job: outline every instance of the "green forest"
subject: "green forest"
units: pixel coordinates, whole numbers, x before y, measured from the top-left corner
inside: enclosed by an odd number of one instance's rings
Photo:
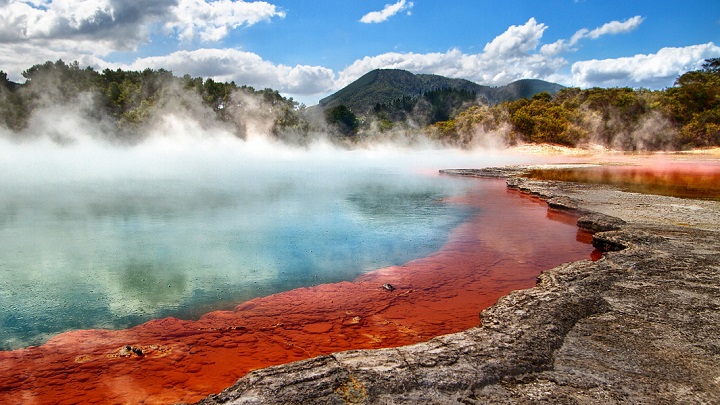
[[[77,62],[68,64],[60,60],[33,66],[22,73],[27,82],[20,84],[9,81],[6,73],[0,70],[0,124],[19,135],[25,133],[34,112],[60,105],[75,106],[85,118],[106,125],[113,136],[133,139],[142,125],[148,124],[164,111],[178,111],[226,124],[240,137],[245,137],[247,121],[251,116],[268,124],[270,134],[282,139],[303,140],[322,132],[345,142],[361,142],[365,140],[422,133],[442,144],[460,147],[471,147],[487,137],[499,138],[506,145],[521,143],[551,143],[572,146],[593,143],[624,150],[660,150],[720,146],[720,58],[705,60],[701,69],[680,75],[672,87],[657,91],[627,88],[565,88],[555,94],[544,92],[527,98],[490,105],[471,91],[459,89],[439,89],[415,96],[406,96],[387,103],[378,103],[370,113],[359,116],[342,104],[319,113],[319,107],[307,108],[271,89],[257,90],[251,87],[188,76],[177,77],[167,70],[124,71],[106,69],[100,72],[90,68],[81,68]]]

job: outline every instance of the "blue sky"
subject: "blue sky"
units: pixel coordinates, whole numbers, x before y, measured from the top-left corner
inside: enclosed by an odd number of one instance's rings
[[[20,82],[23,69],[48,60],[78,61],[84,66],[132,69],[165,68],[178,75],[188,74],[251,85],[258,88],[270,87],[310,105],[375,68],[401,68],[417,73],[431,73],[468,79],[481,84],[500,85],[522,78],[538,78],[578,87],[617,86],[660,88],[669,87],[680,73],[697,68],[705,58],[720,57],[720,0],[651,1],[641,0],[454,1],[398,0],[233,1],[229,0],[162,0],[147,2],[131,0],[0,0],[0,68]]]

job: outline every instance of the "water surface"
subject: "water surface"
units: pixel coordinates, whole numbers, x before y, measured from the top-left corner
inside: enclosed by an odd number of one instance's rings
[[[376,169],[338,175],[331,180],[307,181],[313,177],[289,167],[290,172],[267,177],[243,178],[236,182],[174,178],[69,182],[25,186],[16,184],[0,191],[0,310],[0,350],[39,344],[56,333],[74,329],[130,327],[154,318],[172,316],[191,320],[212,309],[224,309],[249,299],[299,287],[352,279],[371,269],[401,264],[439,249],[450,231],[470,213],[468,208],[443,202],[445,198],[461,191],[461,182],[431,176]]]
[[[700,161],[692,163],[677,162],[649,161],[639,165],[620,165],[578,168],[554,169],[538,169],[530,171],[529,176],[536,179],[551,180],[614,185],[626,191],[669,196],[720,201],[720,166],[717,162],[709,161]]]

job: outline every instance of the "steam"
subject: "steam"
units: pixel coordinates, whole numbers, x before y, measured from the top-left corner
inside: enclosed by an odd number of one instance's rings
[[[479,131],[472,149],[461,151],[444,147],[421,133],[420,129],[412,123],[381,134],[376,124],[360,135],[360,141],[350,144],[332,136],[321,115],[310,111],[302,115],[305,120],[303,135],[290,132],[279,135],[273,132],[273,124],[282,112],[258,96],[238,91],[232,94],[232,105],[218,104],[228,118],[224,121],[217,119],[215,111],[203,104],[198,95],[174,85],[167,85],[160,100],[151,109],[141,125],[119,127],[109,118],[98,112],[98,95],[83,93],[63,104],[59,90],[49,81],[42,83],[47,92],[41,93],[34,86],[36,104],[27,126],[18,133],[0,127],[0,160],[4,181],[16,184],[97,181],[182,178],[188,180],[205,181],[209,178],[222,179],[243,179],[263,171],[290,176],[294,171],[309,167],[327,171],[335,178],[338,173],[357,171],[360,167],[377,166],[406,171],[462,166],[475,167],[515,161],[520,157],[486,152],[503,147],[498,140],[507,129]]]
[[[671,124],[667,118],[657,111],[653,111],[641,118],[636,129],[631,134],[629,142],[635,146],[635,150],[643,151],[662,150],[669,150],[673,149],[677,131]]]
[[[350,148],[319,131],[311,138],[298,142],[284,142],[269,130],[275,111],[256,99],[248,98],[233,111],[232,122],[217,122],[213,111],[193,102],[193,96],[181,93],[156,109],[145,125],[123,130],[93,113],[94,98],[88,93],[71,104],[46,104],[36,109],[26,129],[19,133],[0,129],[0,256],[0,318],[8,327],[0,330],[0,349],[36,344],[65,329],[130,326],[160,315],[196,316],[227,301],[232,303],[295,286],[353,278],[360,272],[413,258],[439,248],[444,234],[466,216],[460,208],[442,204],[444,198],[462,193],[468,182],[436,176],[438,168],[475,167],[529,162],[529,157],[485,151],[441,148],[420,136],[416,142],[370,142]],[[237,134],[238,123],[243,127],[242,137]]]

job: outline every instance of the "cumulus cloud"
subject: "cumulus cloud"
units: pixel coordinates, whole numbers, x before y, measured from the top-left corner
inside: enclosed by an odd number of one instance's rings
[[[274,5],[261,1],[251,2],[227,0],[218,0],[210,2],[203,0],[180,0],[173,8],[174,20],[166,22],[165,27],[178,33],[179,39],[186,41],[199,37],[203,42],[218,41],[226,37],[230,31],[244,25],[251,25],[264,21],[268,21],[275,17],[284,18],[286,14]]]
[[[0,9],[0,41],[4,43],[19,43],[34,45],[40,47],[63,48],[69,45],[73,49],[78,49],[87,41],[93,41],[95,52],[105,55],[112,50],[129,50],[147,39],[152,22],[167,17],[169,7],[174,4],[174,0],[160,0],[146,4],[141,2],[124,0],[12,0]],[[62,41],[79,41],[75,46]]]
[[[0,43],[8,52],[0,55],[0,64],[5,66],[19,61],[26,66],[47,60],[32,57],[57,54],[71,55],[72,60],[105,56],[116,51],[133,51],[139,46],[149,42],[152,31],[162,26],[181,40],[217,41],[227,36],[231,30],[269,20],[275,17],[282,18],[286,15],[275,6],[263,1],[201,0],[157,0],[149,2],[134,0],[6,0],[0,8]]]
[[[376,11],[370,12],[363,16],[360,20],[360,22],[365,23],[379,23],[383,22],[387,20],[391,17],[403,11],[411,9],[415,4],[412,2],[406,2],[406,0],[400,0],[396,3],[392,4],[388,4],[380,11]]]
[[[505,32],[486,44],[484,48],[485,56],[489,58],[514,58],[521,57],[534,49],[538,46],[543,34],[547,27],[543,23],[538,23],[534,18],[530,18],[523,26],[510,26]]]
[[[280,64],[277,65],[263,59],[259,55],[234,49],[200,49],[191,51],[179,51],[167,55],[137,59],[132,64],[118,67],[131,70],[142,70],[146,68],[158,69],[163,68],[171,71],[176,75],[188,74],[194,77],[210,77],[217,81],[229,82],[234,81],[239,84],[248,84],[258,88],[271,88],[287,94],[302,95],[322,93],[330,91],[334,85],[334,72],[330,69],[319,66],[298,65],[293,67]]]
[[[549,57],[535,52],[547,27],[531,17],[525,24],[511,27],[485,45],[483,52],[478,54],[465,54],[456,48],[443,53],[387,53],[357,60],[339,74],[338,86],[341,87],[348,84],[370,70],[380,68],[393,68],[409,70],[415,73],[429,73],[461,78],[489,85],[503,85],[520,78],[544,78],[551,79],[567,62],[559,57]]]
[[[692,70],[698,69],[705,59],[720,57],[720,48],[710,41],[710,43],[679,48],[671,47],[663,48],[654,54],[639,54],[634,56],[610,59],[582,61],[574,63],[571,68],[573,80],[576,85],[582,87],[610,87],[625,86],[655,88],[661,88],[671,86],[676,78],[683,73]]]

